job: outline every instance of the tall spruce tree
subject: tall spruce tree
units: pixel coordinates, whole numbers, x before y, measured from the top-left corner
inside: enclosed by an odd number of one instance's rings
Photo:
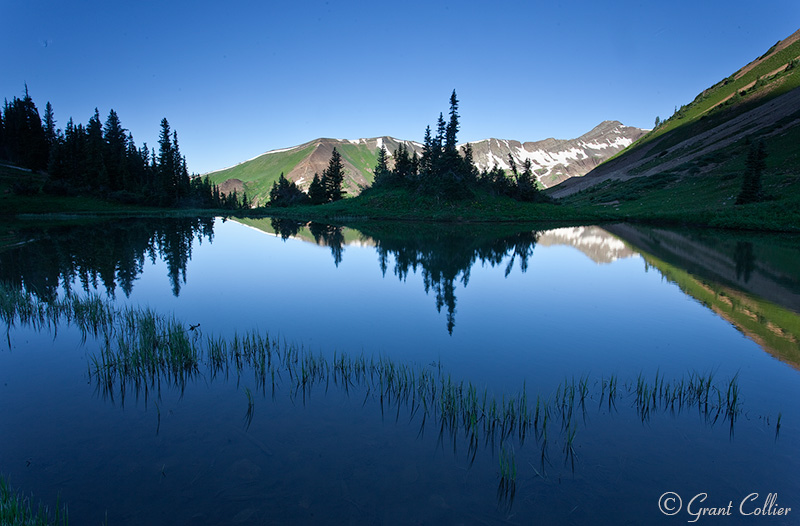
[[[326,200],[330,202],[341,200],[344,194],[342,187],[345,172],[342,157],[335,147],[334,148],[328,166],[323,172],[322,179],[324,183],[326,192]]]
[[[456,148],[457,134],[459,130],[458,113],[458,102],[455,90],[453,90],[450,99],[450,113],[449,111],[450,118],[445,131],[445,140],[444,147],[445,151],[456,153]]]
[[[163,118],[161,122],[161,130],[159,136],[159,152],[157,160],[157,177],[156,190],[159,202],[163,204],[171,204],[175,202],[176,191],[175,180],[176,167],[175,164],[176,158],[173,148],[170,125],[167,119]]]
[[[51,150],[55,145],[57,137],[56,123],[52,106],[50,102],[48,101],[45,108],[43,126],[45,137],[49,150]]]
[[[23,99],[13,98],[10,104],[6,101],[4,109],[4,131],[5,157],[11,162],[35,171],[47,169],[49,154],[49,149],[39,114],[25,84],[25,93]]]
[[[432,163],[434,143],[432,138],[430,124],[426,128],[423,143],[423,148],[419,170],[420,174],[429,175],[432,171],[433,166]]]
[[[89,186],[98,189],[107,189],[109,186],[108,174],[105,166],[104,159],[105,142],[103,136],[102,126],[98,109],[96,107],[94,115],[90,118],[86,128],[87,144],[87,155],[86,174]]]
[[[382,143],[378,152],[378,156],[376,165],[373,171],[374,178],[373,182],[373,186],[380,186],[388,184],[391,177],[391,171],[388,166],[388,153],[384,145]]]
[[[127,154],[127,138],[126,131],[122,126],[119,117],[115,111],[111,108],[103,130],[104,134],[105,148],[104,161],[108,175],[110,188],[113,190],[122,190],[125,186],[128,169],[126,156]]]

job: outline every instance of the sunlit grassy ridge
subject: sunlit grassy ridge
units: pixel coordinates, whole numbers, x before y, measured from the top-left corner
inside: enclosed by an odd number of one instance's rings
[[[743,205],[735,205],[736,198],[741,188],[748,146],[747,139],[742,139],[702,157],[660,174],[623,181],[609,180],[562,199],[564,207],[587,211],[593,209],[625,220],[658,222],[664,224],[688,224],[728,228],[800,232],[800,151],[796,146],[800,141],[800,127],[794,127],[769,138],[767,167],[762,180],[765,201]],[[714,171],[700,171],[713,163]]]
[[[800,86],[800,69],[797,65],[787,68],[792,62],[800,56],[800,39],[783,49],[771,54],[769,50],[756,65],[743,74],[737,72],[700,93],[693,101],[678,109],[674,115],[665,120],[663,124],[651,131],[629,147],[605,162],[609,162],[649,143],[662,136],[680,129],[680,133],[673,133],[668,141],[660,143],[659,149],[664,150],[686,138],[732,117],[766,101]],[[699,123],[703,119],[708,119],[703,125],[688,126]]]
[[[611,158],[581,179],[575,179],[550,190],[551,194],[564,196],[561,201],[565,206],[583,210],[590,208],[610,210],[622,220],[688,224],[740,229],[800,231],[800,151],[796,148],[800,137],[800,112],[797,108],[800,85],[800,42],[794,35],[779,46],[775,46],[756,61],[701,93],[690,103],[678,109],[674,115],[626,149]],[[767,156],[762,179],[763,200],[745,205],[734,204],[742,188],[747,152],[756,142],[763,142]]]
[[[355,144],[348,141],[337,141],[321,139],[284,151],[269,152],[250,160],[229,168],[209,174],[209,179],[216,184],[222,184],[225,180],[236,179],[242,181],[249,196],[261,196],[261,200],[268,195],[273,183],[277,181],[282,172],[286,176],[302,162],[308,159],[311,154],[324,143],[329,147],[332,142],[343,158],[353,168],[346,168],[349,175],[356,178],[363,177],[368,183],[372,181],[373,175],[372,171],[377,163],[377,150],[373,151],[366,143],[362,142]],[[350,186],[349,190],[356,193],[358,189],[345,180],[345,186]],[[306,187],[310,182],[311,174],[305,182]]]
[[[264,154],[254,159],[220,171],[209,174],[209,178],[212,183],[219,185],[228,179],[238,179],[245,183],[245,187],[249,195],[268,195],[273,183],[277,181],[281,173],[287,174],[314,149],[313,143],[302,147],[295,148],[288,151]]]

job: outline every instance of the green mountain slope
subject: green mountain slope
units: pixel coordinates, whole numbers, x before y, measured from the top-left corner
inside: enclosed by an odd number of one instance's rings
[[[625,150],[579,179],[570,179],[550,190],[550,194],[568,204],[613,209],[625,217],[678,219],[685,214],[706,214],[702,221],[713,225],[715,220],[727,226],[770,228],[779,216],[782,224],[800,224],[800,112],[800,30],[734,74],[702,92],[690,103],[678,109],[673,116]],[[768,156],[763,181],[767,201],[743,206],[733,206],[741,186],[746,155],[753,141],[764,141]]]
[[[221,186],[225,192],[235,189],[240,193],[244,190],[260,204],[264,203],[272,185],[282,173],[289,179],[294,181],[303,189],[307,189],[315,174],[321,174],[327,166],[334,147],[341,154],[344,162],[346,175],[343,186],[351,194],[357,194],[361,187],[369,185],[374,177],[372,171],[377,162],[377,152],[382,144],[389,152],[393,152],[402,142],[410,149],[417,151],[422,146],[408,141],[401,141],[390,137],[371,138],[372,139],[344,140],[322,138],[291,148],[271,151],[232,167],[208,174],[211,181]]]

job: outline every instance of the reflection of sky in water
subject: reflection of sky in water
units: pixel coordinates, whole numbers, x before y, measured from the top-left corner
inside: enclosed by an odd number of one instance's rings
[[[480,381],[517,385],[524,379],[533,384],[553,384],[568,376],[584,374],[655,374],[655,370],[678,376],[690,369],[718,369],[725,377],[736,373],[745,359],[764,360],[754,344],[732,329],[730,325],[665,281],[655,268],[646,273],[639,255],[600,266],[574,248],[563,246],[535,246],[526,273],[521,273],[518,258],[508,277],[504,274],[509,255],[496,267],[478,262],[471,268],[467,287],[457,280],[455,326],[452,337],[446,331],[446,306],[437,314],[433,290],[425,295],[420,267],[402,282],[393,274],[394,262],[390,256],[386,277],[382,276],[374,247],[346,245],[341,263],[335,267],[329,248],[294,239],[282,240],[232,222],[216,223],[214,243],[195,244],[180,295],[175,298],[169,290],[166,267],[160,260],[153,266],[148,262],[129,299],[132,304],[148,304],[164,312],[172,312],[189,323],[200,323],[204,332],[227,333],[257,328],[326,352],[383,353],[424,363],[439,359],[460,375]]]
[[[421,267],[401,281],[395,276],[393,256],[383,277],[375,247],[347,245],[337,268],[329,248],[294,239],[285,241],[230,221],[216,221],[213,243],[195,241],[179,297],[172,294],[166,263],[146,261],[129,300],[118,289],[117,302],[151,307],[192,324],[200,323],[205,334],[242,332],[254,327],[331,356],[334,351],[382,355],[423,365],[440,360],[455,381],[467,380],[498,393],[517,393],[525,383],[529,395],[548,394],[562,381],[587,375],[594,380],[614,374],[622,381],[635,381],[640,371],[651,381],[658,370],[670,382],[690,371],[713,371],[722,383],[738,372],[746,410],[733,441],[724,426],[711,427],[690,411],[676,419],[662,414],[643,425],[625,402],[618,413],[592,407],[581,424],[577,440],[579,464],[575,476],[555,458],[553,480],[542,480],[526,467],[538,460],[531,445],[517,451],[521,474],[517,510],[521,516],[564,520],[577,505],[578,522],[619,523],[620,515],[657,523],[656,500],[664,491],[679,491],[690,496],[705,490],[724,503],[755,491],[797,495],[797,461],[793,456],[800,416],[794,402],[800,394],[796,370],[772,358],[728,323],[665,279],[638,255],[599,265],[571,246],[537,244],[523,274],[518,261],[505,277],[509,255],[497,266],[476,262],[470,270],[468,286],[455,282],[456,309],[453,335],[447,333],[446,307],[437,313],[433,291],[425,295]],[[382,515],[355,515],[353,501],[366,510],[405,509],[415,501],[424,516],[447,520],[456,508],[492,510],[498,460],[485,450],[472,468],[446,444],[437,449],[437,425],[418,436],[418,421],[408,426],[408,414],[382,416],[376,403],[319,388],[307,402],[257,395],[254,425],[243,434],[244,394],[234,381],[204,378],[181,396],[168,389],[160,405],[160,430],[156,436],[153,407],[128,398],[124,410],[87,387],[85,356],[91,349],[65,329],[54,346],[51,335],[14,331],[14,351],[0,353],[0,378],[4,391],[2,413],[9,415],[0,437],[8,453],[0,467],[29,491],[41,480],[76,480],[64,498],[93,493],[113,507],[126,508],[115,496],[126,493],[171,510],[201,502],[227,502],[243,513],[243,503],[279,499],[286,508],[275,516],[311,519],[307,510],[326,510],[331,516],[381,522]],[[783,412],[782,436],[778,442],[760,417]],[[107,465],[119,481],[112,491],[91,484],[108,478]],[[170,496],[182,495],[178,508]],[[397,510],[395,517],[415,519]],[[30,457],[34,467],[21,468]]]

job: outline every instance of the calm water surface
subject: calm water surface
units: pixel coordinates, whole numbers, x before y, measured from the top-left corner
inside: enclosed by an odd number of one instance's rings
[[[529,399],[554,400],[565,384],[586,380],[588,401],[569,426],[553,425],[545,448],[537,438],[481,439],[475,451],[463,432],[454,436],[404,403],[388,404],[362,385],[321,384],[300,396],[287,377],[262,393],[251,373],[215,375],[203,369],[183,390],[165,383],[159,392],[104,392],[88,370],[100,343],[67,326],[40,332],[15,323],[0,351],[0,470],[14,485],[52,504],[60,494],[75,524],[157,524],[415,523],[682,524],[695,518],[685,507],[694,495],[709,494],[692,508],[732,506],[731,517],[701,517],[698,522],[793,524],[800,522],[800,459],[794,451],[800,432],[800,244],[795,237],[658,230],[622,225],[535,230],[521,226],[371,224],[356,230],[265,219],[227,220],[125,221],[20,233],[27,242],[0,252],[0,278],[12,287],[26,289],[42,300],[97,291],[121,306],[148,306],[198,328],[196,332],[228,338],[254,328],[329,360],[344,353],[410,365],[472,384],[503,401],[525,391]],[[620,395],[614,408],[601,401],[602,386],[612,375],[635,392],[638,377],[676,382],[692,373],[709,374],[723,391],[735,376],[743,404],[733,426],[698,409],[655,411],[643,419],[631,394]],[[760,495],[744,512],[763,507],[769,493],[777,494],[776,508],[792,508],[788,515],[741,516],[738,503],[754,492]],[[671,518],[659,511],[659,498],[668,491],[682,496],[684,506]],[[510,492],[501,463],[511,454],[516,475]],[[255,395],[249,419],[247,392]]]

